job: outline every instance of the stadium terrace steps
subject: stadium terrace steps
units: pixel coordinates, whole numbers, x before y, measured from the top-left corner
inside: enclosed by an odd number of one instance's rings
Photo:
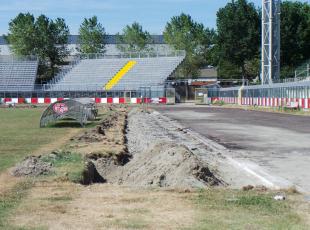
[[[29,61],[25,60],[20,60],[12,58],[10,60],[0,59],[0,91],[33,91],[38,67],[38,61],[36,60]]]
[[[117,58],[113,59],[109,58],[97,59],[86,59],[82,60],[69,72],[60,80],[57,83],[50,85],[49,90],[62,91],[70,90],[74,91],[95,90],[104,90],[109,82],[128,62],[134,61],[136,64],[127,72],[113,84],[113,88],[109,86],[106,90],[136,90],[140,87],[148,87],[161,85],[162,88],[164,82],[172,73],[183,60],[185,56],[178,56],[176,57],[163,57],[141,58]]]

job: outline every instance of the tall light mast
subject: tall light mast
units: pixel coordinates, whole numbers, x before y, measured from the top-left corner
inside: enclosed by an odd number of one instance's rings
[[[279,80],[280,76],[280,12],[281,0],[262,0],[262,38],[261,61],[261,80],[262,84],[271,84]]]

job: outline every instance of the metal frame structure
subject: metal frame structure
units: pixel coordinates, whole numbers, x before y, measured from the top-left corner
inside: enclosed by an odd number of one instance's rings
[[[98,113],[95,103],[88,98],[81,98],[79,99],[70,99],[58,101],[49,105],[45,110],[41,116],[40,123],[40,127],[44,127],[51,123],[55,123],[59,120],[70,118],[75,120],[80,123],[82,127],[90,120],[94,120]]]
[[[271,84],[275,81],[278,81],[280,76],[280,12],[281,0],[262,0],[262,41],[261,60],[262,64],[261,65],[261,80],[262,84]]]

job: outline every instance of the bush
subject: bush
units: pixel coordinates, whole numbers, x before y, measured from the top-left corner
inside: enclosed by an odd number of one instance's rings
[[[213,105],[217,105],[221,106],[225,104],[226,103],[222,100],[217,100],[217,99],[212,102]]]

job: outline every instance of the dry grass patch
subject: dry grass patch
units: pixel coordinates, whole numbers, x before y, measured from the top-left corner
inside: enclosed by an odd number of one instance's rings
[[[272,199],[276,192],[246,191],[223,189],[210,189],[197,191],[132,188],[105,184],[96,184],[87,187],[71,183],[38,183],[31,191],[27,199],[23,201],[15,213],[11,215],[10,222],[16,227],[27,228],[66,229],[213,229],[309,229],[308,217],[302,212],[309,212],[310,204],[302,201],[302,195],[296,194],[289,194],[286,201],[276,201]]]
[[[20,206],[10,220],[17,227],[24,227],[28,228],[39,227],[50,229],[151,229],[179,229],[183,227],[189,227],[193,225],[194,215],[193,203],[188,198],[189,194],[181,193],[176,193],[160,190],[152,190],[136,189],[125,187],[98,184],[87,187],[70,183],[38,183],[32,190],[27,199]]]

